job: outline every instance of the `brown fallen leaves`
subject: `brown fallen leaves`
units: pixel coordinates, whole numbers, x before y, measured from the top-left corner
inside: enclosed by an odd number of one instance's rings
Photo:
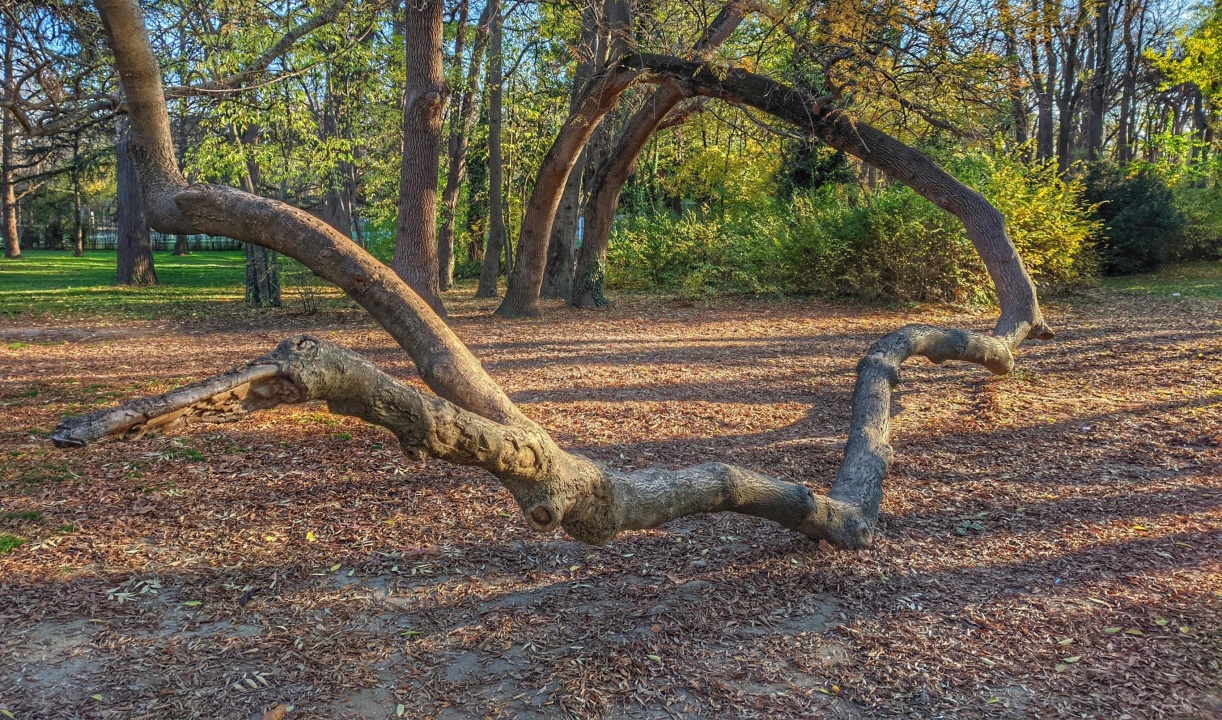
[[[1219,303],[1177,302],[1100,293],[1047,309],[1058,338],[1023,346],[1015,374],[996,380],[973,368],[912,363],[895,398],[895,467],[887,482],[881,542],[869,553],[831,553],[775,526],[733,516],[691,518],[596,549],[528,532],[509,496],[480,471],[404,460],[388,434],[313,406],[279,410],[246,421],[67,452],[52,450],[45,436],[63,414],[83,412],[212,374],[265,352],[284,336],[306,329],[350,346],[401,377],[412,373],[401,351],[357,313],[341,311],[307,320],[273,315],[70,342],[0,350],[0,531],[27,541],[0,558],[0,702],[17,717],[91,715],[154,718],[212,718],[291,717],[685,717],[1210,717],[1218,691],[1217,639],[1222,629],[1222,486]],[[489,308],[453,299],[451,323],[516,401],[565,445],[622,468],[729,460],[825,490],[840,460],[855,362],[875,338],[909,321],[987,329],[991,315],[938,308],[898,311],[794,301],[717,301],[690,306],[628,297],[607,313],[551,308],[541,320],[503,321],[479,313]]]

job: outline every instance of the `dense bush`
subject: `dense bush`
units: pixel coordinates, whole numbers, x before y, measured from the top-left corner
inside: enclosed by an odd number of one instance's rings
[[[959,222],[906,187],[893,183],[868,194],[855,186],[833,185],[794,195],[792,202],[763,203],[739,213],[707,219],[700,213],[629,218],[618,226],[608,254],[608,282],[621,289],[673,288],[689,294],[718,291],[784,291],[912,300],[984,301],[990,288],[983,266]],[[1088,240],[1098,227],[1083,202],[1081,185],[1059,180],[1052,166],[1027,167],[1004,158],[950,158],[952,171],[987,195],[1006,216],[1009,231],[1037,282],[1044,286],[1068,286],[1090,275],[1095,267]]]
[[[1109,274],[1130,274],[1155,270],[1165,261],[1176,257],[1183,250],[1185,221],[1171,189],[1154,168],[1144,164],[1135,164],[1125,169],[1110,163],[1100,162],[1092,165],[1084,176],[1085,198],[1096,207],[1096,216],[1104,225],[1096,241],[1103,270]]]

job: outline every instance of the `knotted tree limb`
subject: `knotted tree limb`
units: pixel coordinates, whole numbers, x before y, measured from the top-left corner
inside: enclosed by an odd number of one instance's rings
[[[286,340],[275,351],[227,373],[155,397],[131,401],[115,409],[63,420],[52,437],[57,447],[82,447],[105,436],[140,437],[150,430],[175,428],[194,421],[230,422],[257,410],[314,400],[325,401],[332,412],[356,417],[391,430],[409,458],[436,458],[453,464],[478,466],[494,474],[514,496],[533,530],[550,531],[561,525],[574,539],[602,546],[624,530],[655,528],[685,515],[730,511],[771,520],[814,539],[824,539],[844,549],[869,547],[877,523],[883,477],[892,458],[888,443],[890,392],[899,379],[898,365],[915,354],[939,363],[951,359],[980,363],[999,375],[1013,367],[1009,349],[992,337],[913,324],[882,338],[859,364],[852,422],[843,465],[828,496],[816,496],[807,488],[729,464],[713,463],[677,470],[651,469],[622,474],[559,448],[542,428],[502,425],[397,381],[347,348],[307,336]]]

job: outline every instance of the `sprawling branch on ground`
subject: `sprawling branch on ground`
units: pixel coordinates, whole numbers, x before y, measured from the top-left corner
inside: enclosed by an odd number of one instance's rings
[[[137,156],[147,197],[159,192],[160,212],[150,218],[155,227],[182,226],[266,246],[294,257],[361,303],[410,354],[435,397],[397,381],[347,349],[306,336],[288,340],[273,352],[231,372],[153,398],[132,401],[116,409],[63,420],[52,439],[60,447],[78,447],[108,435],[128,436],[198,420],[227,421],[277,404],[322,400],[335,412],[355,416],[390,429],[409,455],[481,467],[497,476],[519,503],[530,526],[543,532],[562,527],[574,538],[593,544],[606,543],[623,530],[651,528],[693,513],[732,511],[772,520],[810,537],[851,549],[870,545],[877,525],[883,480],[893,454],[888,443],[891,392],[899,380],[899,366],[910,357],[973,362],[1001,375],[1013,368],[1012,349],[1031,332],[1046,333],[1033,289],[1007,237],[990,235],[992,216],[926,158],[882,133],[779,92],[785,88],[757,76],[713,75],[704,63],[636,56],[633,71],[607,74],[621,79],[647,69],[655,77],[681,78],[700,94],[735,99],[816,130],[832,144],[864,157],[906,182],[921,184],[926,195],[960,217],[984,242],[977,243],[999,288],[1003,316],[993,336],[917,325],[904,327],[877,341],[859,364],[845,459],[827,496],[743,468],[717,463],[677,470],[653,469],[624,474],[560,449],[546,432],[524,417],[430,308],[388,269],[321,221],[283,204],[226,188],[200,185],[185,187],[174,165],[159,78],[135,0],[98,0],[129,97],[136,98],[131,116],[133,134],[145,151]]]

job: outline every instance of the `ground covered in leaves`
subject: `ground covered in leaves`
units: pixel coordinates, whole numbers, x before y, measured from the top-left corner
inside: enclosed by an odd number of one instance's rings
[[[1024,346],[1015,373],[996,380],[977,367],[908,365],[895,404],[895,450],[878,543],[867,553],[830,552],[766,522],[730,515],[689,518],[658,531],[627,533],[603,549],[530,533],[508,494],[482,471],[406,460],[386,432],[310,405],[280,409],[234,424],[60,452],[47,439],[57,420],[218,373],[303,330],[348,345],[402,378],[413,373],[403,354],[356,310],[333,309],[311,318],[275,313],[207,313],[191,322],[0,319],[0,715],[17,718],[256,718],[277,705],[292,706],[288,718],[518,718],[987,717],[1206,718],[1219,716],[1222,591],[1222,301],[1197,298],[1140,298],[1099,290],[1047,308],[1058,338]],[[505,321],[454,295],[452,325],[527,413],[569,446],[622,469],[727,460],[825,490],[837,466],[847,426],[854,364],[874,338],[912,320],[987,330],[991,315],[946,309],[841,307],[800,300],[696,302],[626,297],[606,313],[550,307],[539,321]]]

